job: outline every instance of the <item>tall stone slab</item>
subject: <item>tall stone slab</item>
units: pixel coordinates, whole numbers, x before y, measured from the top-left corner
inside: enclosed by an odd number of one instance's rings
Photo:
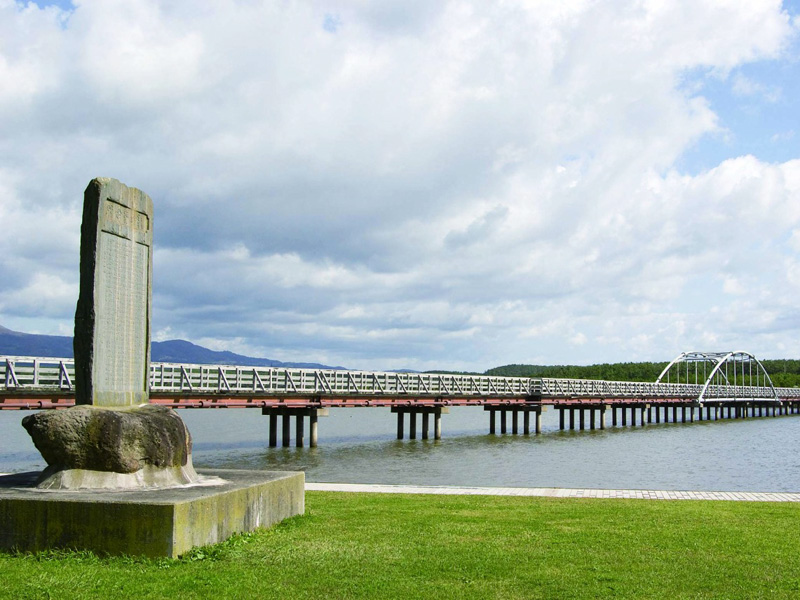
[[[76,403],[108,407],[135,406],[149,401],[151,291],[152,287],[152,227],[153,205],[151,198],[139,189],[128,187],[115,179],[95,178],[85,190],[80,253],[80,293],[76,311],[74,341]]]

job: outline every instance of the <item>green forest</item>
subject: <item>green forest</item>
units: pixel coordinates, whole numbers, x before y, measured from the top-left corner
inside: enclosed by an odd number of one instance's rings
[[[637,381],[654,382],[666,366],[668,362],[633,362],[627,363],[598,364],[585,366],[569,365],[536,365],[514,364],[493,368],[486,371],[485,375],[524,377],[566,378],[617,381]],[[800,387],[800,360],[792,359],[761,360],[775,387]]]

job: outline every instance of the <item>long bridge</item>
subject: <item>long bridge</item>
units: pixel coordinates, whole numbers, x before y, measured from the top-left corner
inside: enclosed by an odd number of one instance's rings
[[[305,439],[304,418],[309,418],[310,446],[317,446],[317,419],[333,407],[389,407],[397,416],[397,439],[404,439],[405,414],[409,416],[409,438],[416,438],[417,415],[421,415],[423,440],[430,436],[430,415],[434,417],[434,438],[441,439],[441,417],[452,406],[483,406],[490,416],[489,431],[495,434],[499,415],[500,433],[508,433],[507,416],[511,416],[511,433],[518,434],[521,414],[523,434],[530,434],[530,416],[534,415],[534,432],[541,433],[541,413],[549,405],[559,411],[559,429],[571,429],[580,428],[606,428],[606,411],[611,409],[612,426],[641,423],[679,422],[800,413],[800,388],[776,388],[760,361],[747,351],[725,352],[684,352],[669,363],[655,382],[638,382],[434,373],[392,372],[162,363],[154,362],[150,368],[150,402],[177,408],[260,408],[270,419],[269,446],[277,446],[278,417],[282,417],[282,444],[290,446],[291,418],[295,418],[295,443],[302,447]],[[74,406],[74,360],[62,358],[0,356],[0,410],[55,409]]]

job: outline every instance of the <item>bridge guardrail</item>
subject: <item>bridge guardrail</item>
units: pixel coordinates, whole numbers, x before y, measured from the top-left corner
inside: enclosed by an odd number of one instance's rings
[[[557,399],[581,398],[616,399],[697,399],[705,386],[698,384],[634,382],[547,378],[528,378],[425,373],[405,373],[266,367],[251,367],[164,363],[153,362],[151,366],[150,380],[151,392],[250,395],[311,396],[375,396],[444,397],[450,396],[499,397],[535,397]],[[4,382],[4,391],[54,392],[74,393],[74,359],[6,356],[0,358],[0,380]],[[705,400],[774,400],[774,392],[769,386],[747,386],[718,385],[707,388]],[[780,399],[800,399],[800,388],[775,388]]]
[[[445,374],[354,371],[271,367],[244,367],[225,365],[208,365],[161,363],[150,364],[150,392],[177,393],[181,392],[265,395],[353,395],[357,396],[400,395],[434,397],[459,396],[518,397],[538,394],[538,381],[525,378]],[[0,356],[0,377],[5,383],[5,389],[54,390],[68,392],[74,392],[74,360],[66,359]]]
[[[698,399],[704,388],[704,384],[626,382],[595,380],[541,378],[541,393],[543,397],[554,398],[635,398],[640,399],[675,398]],[[766,400],[774,399],[773,387],[765,386],[745,386],[719,385],[708,387],[705,396],[707,400],[762,399]],[[800,397],[800,388],[777,388],[780,397],[791,398]]]
[[[151,368],[151,391],[172,392],[184,392],[188,391],[220,393],[346,395],[474,396],[516,396],[532,394],[531,380],[509,377],[477,376],[444,374],[380,372],[270,367],[246,367],[211,365],[189,365],[165,363],[152,363]]]
[[[3,382],[6,390],[23,388],[40,389],[51,389],[72,392],[74,384],[74,361],[59,358],[19,357],[7,356],[9,357],[0,357],[0,378]]]

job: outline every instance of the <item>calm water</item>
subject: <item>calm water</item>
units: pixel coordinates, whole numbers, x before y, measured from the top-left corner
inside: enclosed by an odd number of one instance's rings
[[[443,440],[396,441],[396,419],[387,408],[331,409],[330,416],[319,420],[319,448],[268,448],[268,419],[255,409],[205,410],[180,411],[194,438],[194,464],[198,467],[305,470],[308,481],[476,486],[571,487],[681,490],[800,491],[800,416],[682,424],[653,424],[646,427],[610,428],[604,431],[558,431],[558,412],[551,410],[543,414],[543,434],[538,436],[488,436],[488,414],[478,407],[451,408],[451,414],[443,416]],[[28,412],[0,411],[0,472],[39,470],[46,466],[19,422]]]

